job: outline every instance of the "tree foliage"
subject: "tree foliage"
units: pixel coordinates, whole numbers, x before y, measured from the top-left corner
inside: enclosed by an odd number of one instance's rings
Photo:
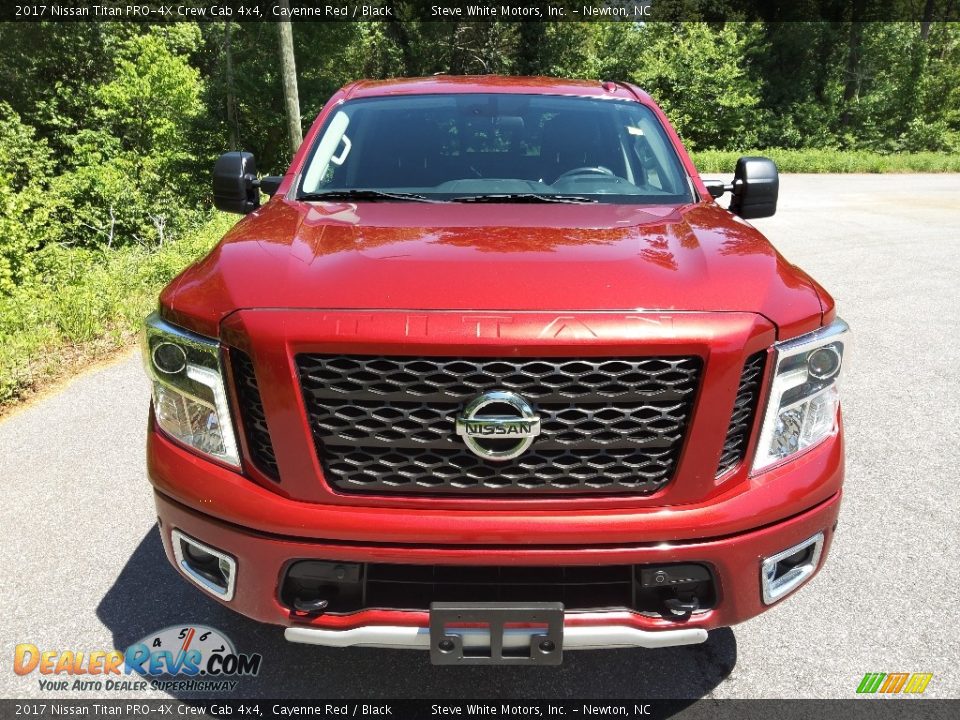
[[[34,130],[22,122],[18,114],[6,103],[0,102],[0,293],[8,292],[31,277],[36,268],[31,253],[51,239],[51,226],[49,222],[51,203],[43,180],[51,173],[52,166],[49,148],[43,140],[36,138]]]

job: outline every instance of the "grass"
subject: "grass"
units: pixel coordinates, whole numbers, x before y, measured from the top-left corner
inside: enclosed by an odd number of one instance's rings
[[[690,153],[700,173],[717,173],[732,174],[738,157],[745,155],[762,155],[775,161],[780,173],[929,173],[960,172],[960,153],[939,153],[929,152],[884,154],[867,151],[849,151],[814,149],[774,149],[765,150],[727,151],[708,150]]]
[[[208,251],[235,220],[223,214],[199,229],[158,249],[148,249],[138,246],[94,250],[53,246],[38,252],[39,277],[33,282],[16,289],[12,295],[0,295],[0,414],[53,380],[68,376],[81,367],[134,343],[143,318],[156,306],[158,293],[166,283],[188,264]]]

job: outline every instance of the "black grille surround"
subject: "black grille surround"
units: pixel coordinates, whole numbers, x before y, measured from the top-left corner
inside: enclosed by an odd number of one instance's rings
[[[702,360],[696,356],[628,358],[484,358],[402,357],[302,354],[295,356],[303,396],[317,450],[328,482],[337,490],[356,493],[504,495],[614,493],[651,494],[671,480],[685,439],[702,369]],[[541,419],[541,433],[529,450],[512,460],[497,462],[484,459],[469,451],[455,432],[455,417],[469,401],[490,390],[510,390],[529,401]]]
[[[229,352],[243,428],[248,448],[249,455],[260,471],[274,481],[280,481],[276,458],[269,431],[252,360],[246,353],[232,347]]]
[[[758,405],[767,351],[762,351],[749,356],[744,364],[732,413],[716,474],[718,477],[733,469],[743,460],[746,452]]]

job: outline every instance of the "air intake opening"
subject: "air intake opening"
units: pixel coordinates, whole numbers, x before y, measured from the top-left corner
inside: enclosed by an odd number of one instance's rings
[[[459,566],[370,563],[366,564],[317,560],[301,560],[290,564],[281,586],[280,600],[293,611],[313,615],[323,612],[347,613],[369,608],[427,610],[436,602],[560,602],[570,611],[629,609],[674,620],[683,620],[693,612],[713,608],[716,603],[716,582],[709,567],[701,564],[578,566]]]

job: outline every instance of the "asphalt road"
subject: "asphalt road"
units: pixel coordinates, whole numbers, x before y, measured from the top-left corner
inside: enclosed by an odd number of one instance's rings
[[[31,642],[44,649],[91,651],[124,647],[154,630],[178,623],[204,623],[225,631],[241,651],[263,653],[263,672],[241,686],[238,696],[399,697],[474,698],[851,697],[864,672],[933,672],[927,697],[960,697],[960,581],[960,421],[960,342],[960,175],[938,176],[789,176],[782,178],[780,212],[756,223],[790,260],[803,266],[834,294],[856,337],[843,388],[848,444],[848,475],[838,537],[826,568],[808,588],[764,615],[738,627],[717,631],[701,646],[650,651],[628,650],[568,653],[562,668],[432,668],[426,654],[368,649],[334,650],[287,644],[279,631],[234,615],[183,582],[163,559],[143,458],[148,389],[137,354],[79,377],[54,395],[0,422],[0,578],[0,697],[77,697],[76,693],[41,693],[36,674],[20,678],[11,669],[15,643]]]

